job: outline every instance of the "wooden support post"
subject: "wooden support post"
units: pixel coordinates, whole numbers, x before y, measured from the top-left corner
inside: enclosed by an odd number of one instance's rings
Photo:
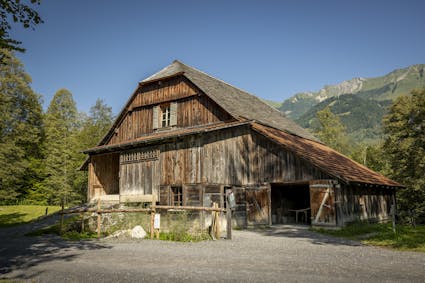
[[[61,235],[63,233],[63,229],[64,215],[64,203],[62,199],[61,206],[61,213],[60,224],[59,231]]]
[[[47,217],[48,213],[48,207],[46,207],[45,214]]]
[[[392,204],[390,210],[392,218],[392,229],[394,234],[396,234],[396,221],[395,217],[396,213],[396,208],[394,204]]]
[[[150,228],[150,239],[153,239],[154,237],[154,231],[155,233],[154,224],[155,217],[156,207],[155,209],[156,205],[156,202],[154,201],[152,202],[151,211]],[[159,235],[158,233],[158,237],[159,239]]]
[[[227,240],[231,240],[232,238],[232,222],[231,224],[232,218],[232,212],[230,206],[230,204],[228,198],[228,194],[226,194],[226,220],[227,224],[226,229],[226,234],[227,232],[226,238]]]
[[[212,213],[214,213],[214,220],[215,218],[214,227],[215,237],[216,239],[220,239],[220,223],[219,212],[217,211],[216,211]],[[218,210],[219,206],[218,203],[214,203],[214,208],[217,208]]]
[[[100,204],[100,196],[97,201],[97,232],[98,236],[97,234],[98,239],[100,239],[101,231],[101,214],[99,212],[101,207]]]
[[[85,221],[84,217],[84,213],[81,213],[81,233],[83,233],[85,229],[84,224],[84,219]]]

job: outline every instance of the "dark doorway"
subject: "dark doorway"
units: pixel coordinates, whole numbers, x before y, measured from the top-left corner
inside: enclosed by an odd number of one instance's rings
[[[305,183],[301,184],[271,184],[271,202],[272,224],[311,224],[310,195],[309,188],[309,184]]]

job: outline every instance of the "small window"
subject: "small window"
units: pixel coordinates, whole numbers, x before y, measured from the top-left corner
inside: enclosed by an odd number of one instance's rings
[[[161,127],[163,128],[172,126],[171,125],[171,113],[170,104],[165,105],[161,106]]]
[[[171,194],[172,194],[171,198],[170,198],[173,206],[182,206],[183,204],[183,198],[182,187],[180,186],[172,186],[171,189]]]

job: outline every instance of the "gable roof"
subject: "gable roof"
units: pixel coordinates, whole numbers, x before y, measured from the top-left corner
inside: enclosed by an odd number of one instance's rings
[[[255,131],[272,140],[286,149],[293,152],[298,156],[309,162],[326,173],[341,180],[346,183],[360,183],[396,187],[403,187],[402,185],[366,167],[341,154],[325,145],[314,141],[301,138],[271,127],[253,122],[252,127]]]
[[[142,84],[146,84],[150,82],[179,75],[183,75],[198,87],[216,103],[236,119],[244,118],[250,120],[255,120],[292,134],[308,139],[318,141],[314,136],[291,120],[285,117],[283,113],[276,109],[268,105],[257,97],[216,78],[187,65],[175,60],[173,63],[151,76],[140,82]]]

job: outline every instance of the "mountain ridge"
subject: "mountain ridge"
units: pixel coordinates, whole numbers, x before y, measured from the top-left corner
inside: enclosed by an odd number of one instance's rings
[[[387,112],[389,107],[395,99],[401,95],[408,95],[414,89],[419,89],[425,87],[425,64],[415,64],[407,67],[395,69],[385,75],[376,77],[357,77],[343,81],[337,84],[327,85],[317,91],[312,91],[300,92],[295,94],[281,103],[277,102],[263,100],[267,103],[283,112],[288,118],[292,119],[305,128],[312,130],[317,124],[316,118],[317,112],[329,106],[333,113],[339,116],[349,135],[355,142],[374,143],[382,137],[382,118]]]

